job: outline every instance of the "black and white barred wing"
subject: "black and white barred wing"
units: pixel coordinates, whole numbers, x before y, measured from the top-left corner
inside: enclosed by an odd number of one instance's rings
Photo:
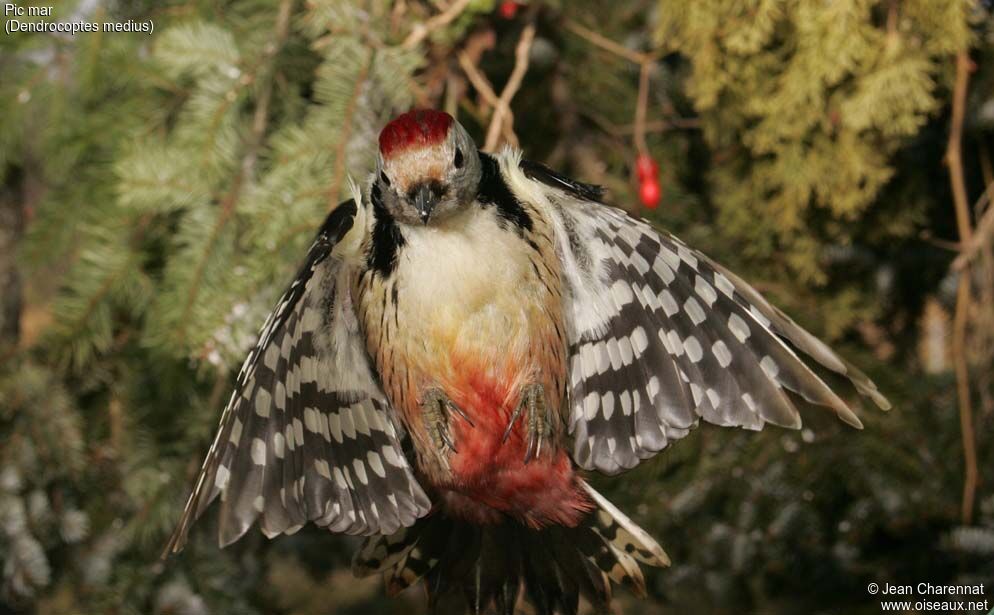
[[[570,431],[574,439],[574,460],[583,468],[615,473],[634,466],[688,433],[700,418],[719,425],[761,429],[765,423],[797,428],[801,418],[786,391],[790,391],[810,402],[832,408],[845,422],[860,428],[858,416],[795,353],[799,350],[825,367],[849,378],[859,391],[885,409],[890,406],[869,379],[771,305],[748,284],[669,234],[662,233],[618,210],[592,201],[588,186],[575,189],[536,177],[559,190],[546,191],[556,220],[559,249],[566,281],[570,347]]]
[[[219,539],[222,547],[240,538],[257,519],[266,536],[294,532],[310,521],[336,532],[365,535],[394,532],[427,513],[431,504],[415,478],[402,449],[403,435],[369,366],[349,292],[348,244],[356,243],[352,232],[361,233],[355,200],[340,205],[326,220],[298,275],[264,325],[257,345],[244,363],[231,398],[222,415],[220,427],[167,551],[181,550],[191,525],[220,494]]]

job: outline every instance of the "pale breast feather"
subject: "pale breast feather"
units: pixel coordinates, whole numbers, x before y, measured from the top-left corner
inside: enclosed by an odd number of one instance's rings
[[[543,199],[553,216],[565,283],[570,362],[569,383],[570,403],[569,428],[574,441],[574,460],[582,467],[612,474],[632,467],[688,433],[700,418],[721,425],[760,429],[766,423],[798,428],[801,419],[787,390],[810,402],[832,408],[842,420],[860,427],[858,416],[799,357],[798,350],[826,368],[849,378],[859,391],[885,410],[890,406],[868,378],[762,298],[752,287],[680,240],[595,199],[592,193],[572,187],[576,183],[557,175],[552,179],[539,178]],[[533,194],[539,182],[526,189]]]
[[[430,502],[414,476],[402,446],[405,435],[377,383],[366,356],[347,282],[351,255],[343,252],[360,243],[348,234],[366,232],[352,226],[358,209],[354,200],[341,204],[327,219],[297,275],[262,328],[258,342],[243,365],[214,442],[209,451],[178,526],[167,547],[167,553],[181,550],[193,522],[220,495],[220,541],[223,546],[239,539],[256,520],[266,536],[293,532],[309,521],[334,531],[355,534],[391,533],[429,512]]]

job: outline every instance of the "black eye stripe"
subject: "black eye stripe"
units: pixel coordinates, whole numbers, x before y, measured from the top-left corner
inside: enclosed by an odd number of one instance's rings
[[[457,147],[455,153],[454,162],[454,166],[457,168],[462,168],[464,161],[463,155],[461,149]]]
[[[380,176],[381,180],[388,186],[392,185],[389,179],[386,175],[385,172],[381,171]]]

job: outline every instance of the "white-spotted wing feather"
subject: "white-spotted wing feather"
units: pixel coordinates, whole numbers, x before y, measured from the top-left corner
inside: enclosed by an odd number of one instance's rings
[[[699,418],[720,425],[760,429],[766,422],[797,428],[801,420],[787,390],[811,402],[831,407],[842,420],[859,427],[857,415],[797,355],[798,350],[830,370],[848,377],[858,390],[886,410],[889,406],[869,379],[770,304],[745,282],[676,238],[595,200],[592,188],[575,183],[533,163],[518,163],[514,153],[505,153],[505,169],[520,195],[543,207],[554,223],[567,294],[565,299],[570,349],[570,415],[567,423],[574,440],[574,459],[581,467],[611,474],[630,468],[687,434]]]
[[[167,547],[167,553],[181,550],[193,521],[220,495],[220,541],[223,546],[239,539],[256,520],[267,536],[295,532],[308,522],[350,534],[393,533],[427,513],[431,503],[416,480],[402,448],[403,435],[370,368],[349,292],[349,258],[362,229],[362,209],[350,200],[328,217],[298,274],[262,328],[258,344],[245,361],[217,433],[178,526]]]

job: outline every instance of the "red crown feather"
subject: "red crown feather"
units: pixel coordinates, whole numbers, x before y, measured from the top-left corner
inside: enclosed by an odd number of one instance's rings
[[[414,146],[420,146],[437,144],[445,139],[454,120],[449,114],[441,111],[427,109],[411,110],[399,116],[387,124],[380,133],[379,140],[379,151],[385,159],[395,152]]]

